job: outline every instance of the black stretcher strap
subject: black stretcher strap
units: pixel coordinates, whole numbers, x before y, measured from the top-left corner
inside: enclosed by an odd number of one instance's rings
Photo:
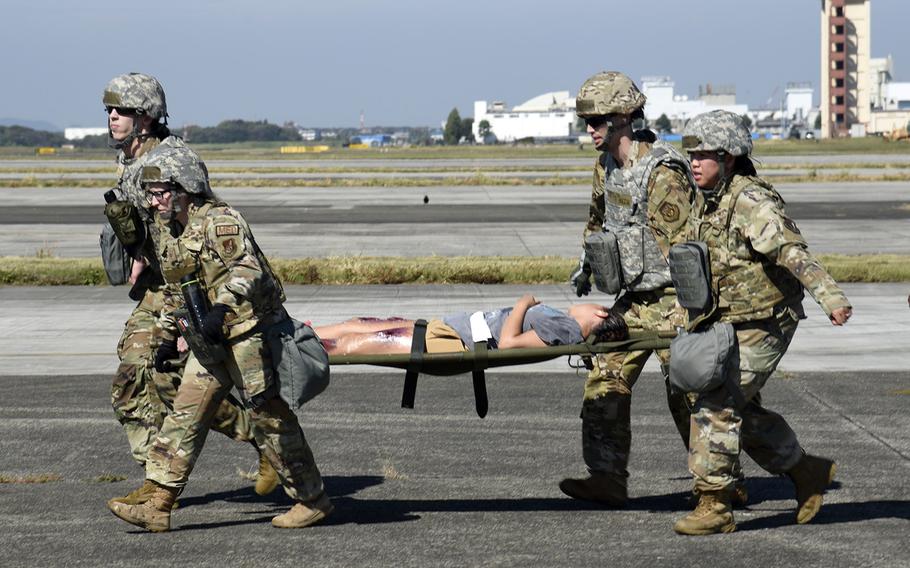
[[[488,398],[485,380],[485,372],[488,362],[488,346],[486,341],[483,341],[474,343],[474,364],[472,372],[474,396],[475,398],[475,409],[477,414],[480,418],[484,418],[488,411]]]
[[[406,408],[413,409],[415,399],[418,376],[422,365],[425,349],[427,325],[427,321],[423,319],[417,319],[414,325],[410,358],[407,364],[401,404],[402,408]]]

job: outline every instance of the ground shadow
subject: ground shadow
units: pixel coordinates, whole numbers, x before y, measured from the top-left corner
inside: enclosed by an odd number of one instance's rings
[[[886,501],[873,501],[824,504],[816,517],[810,522],[814,525],[822,525],[857,522],[879,519],[897,519],[910,520],[910,501],[884,500]],[[737,524],[737,531],[743,531],[758,530],[774,528],[795,524],[795,506],[794,509],[772,516],[753,519]]]

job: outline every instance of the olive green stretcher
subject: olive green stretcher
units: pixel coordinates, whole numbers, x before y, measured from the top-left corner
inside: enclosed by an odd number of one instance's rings
[[[603,353],[648,350],[667,349],[676,332],[631,332],[626,340],[596,343],[592,340],[577,344],[534,348],[488,349],[486,342],[477,342],[473,351],[464,351],[445,353],[424,353],[426,320],[418,320],[415,325],[411,354],[335,355],[329,357],[329,365],[368,365],[404,369],[406,373],[402,399],[402,408],[414,408],[417,378],[420,373],[438,376],[448,376],[472,372],[473,377],[476,413],[483,419],[488,409],[484,370],[490,368],[537,363],[572,355],[588,357]]]

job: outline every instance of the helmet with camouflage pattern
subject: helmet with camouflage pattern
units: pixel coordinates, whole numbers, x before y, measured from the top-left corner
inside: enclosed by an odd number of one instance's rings
[[[171,183],[179,185],[186,193],[198,195],[211,195],[208,172],[204,163],[194,151],[185,146],[176,147],[159,145],[149,153],[141,172],[140,183],[144,186],[149,183]]]
[[[751,135],[741,116],[725,110],[715,110],[698,115],[691,119],[685,127],[682,138],[682,149],[687,152],[710,151],[722,151],[734,156],[750,155],[753,145]]]
[[[582,118],[600,116],[612,114],[631,114],[645,105],[646,97],[628,76],[615,71],[599,72],[586,80],[579,91],[576,100],[576,115]]]
[[[158,80],[149,75],[138,73],[130,73],[115,77],[109,82],[104,91],[103,98],[103,104],[107,107],[114,107],[134,109],[156,119],[167,118],[167,110],[164,90]]]

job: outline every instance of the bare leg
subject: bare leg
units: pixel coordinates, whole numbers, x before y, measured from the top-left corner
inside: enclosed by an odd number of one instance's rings
[[[365,333],[350,333],[335,339],[323,339],[323,343],[329,355],[389,354],[396,353],[410,353],[413,334],[413,322],[408,326],[391,328]]]
[[[345,335],[377,332],[389,329],[400,328],[413,328],[414,320],[396,317],[383,318],[365,317],[357,317],[342,322],[314,328],[318,336],[322,339],[337,339]]]

